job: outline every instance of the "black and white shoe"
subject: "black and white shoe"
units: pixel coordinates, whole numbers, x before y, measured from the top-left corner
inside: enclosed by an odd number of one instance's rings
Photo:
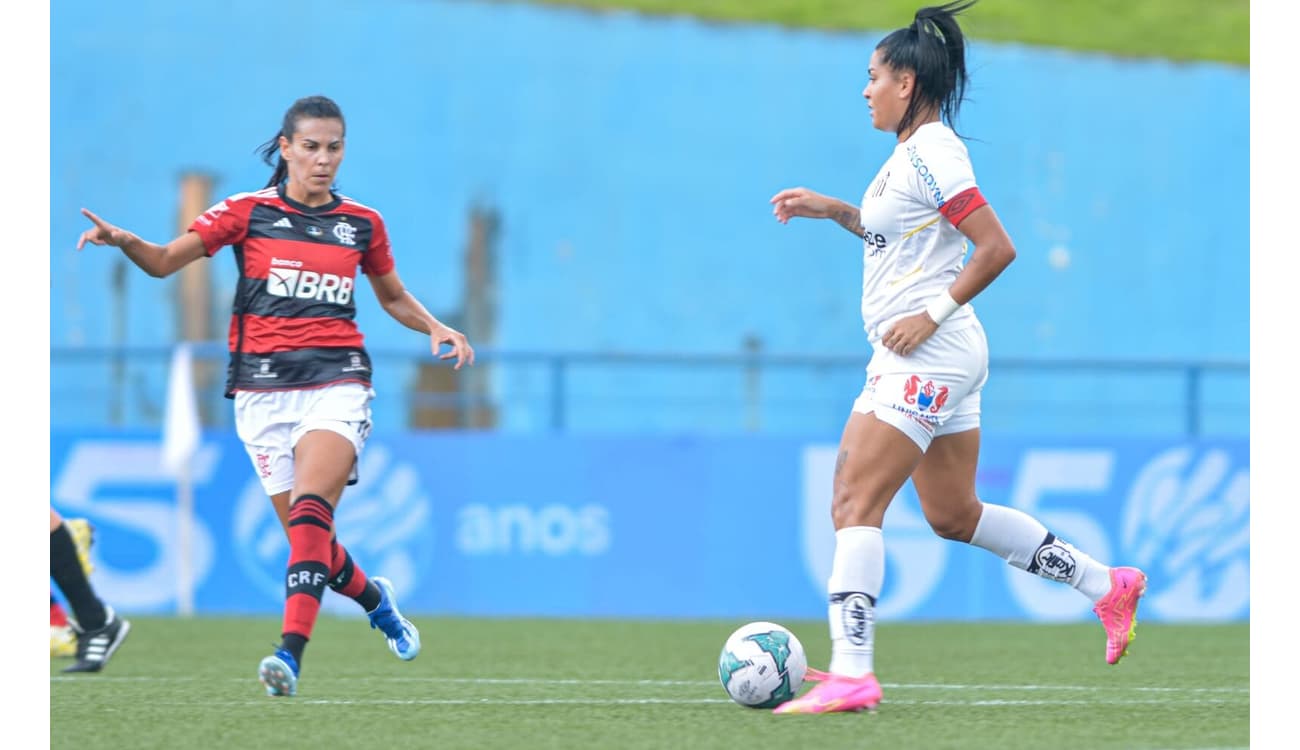
[[[105,606],[108,618],[105,625],[95,631],[77,632],[76,662],[61,671],[66,673],[89,672],[96,672],[100,671],[125,639],[130,630],[130,622],[118,617],[111,607]]]

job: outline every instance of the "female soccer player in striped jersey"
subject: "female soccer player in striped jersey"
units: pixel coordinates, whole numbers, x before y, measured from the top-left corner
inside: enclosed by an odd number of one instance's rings
[[[980,391],[987,378],[988,354],[985,333],[969,302],[1010,265],[1016,254],[1011,240],[977,185],[966,147],[952,127],[966,88],[965,41],[955,17],[974,3],[958,2],[918,10],[911,25],[888,34],[875,48],[869,64],[866,98],[874,127],[897,135],[897,145],[856,206],[801,188],[784,189],[771,198],[775,216],[783,224],[795,217],[830,218],[861,239],[864,253],[862,312],[872,354],[863,391],[854,403],[842,435],[834,477],[831,512],[837,535],[828,587],[832,662],[812,690],[774,709],[777,714],[873,710],[883,697],[873,669],[874,606],[883,586],[885,556],[881,524],[890,501],[910,476],[929,524],[938,535],[987,549],[1017,568],[1070,585],[1091,599],[1107,633],[1106,660],[1113,665],[1125,654],[1134,629],[1137,604],[1146,587],[1146,576],[1136,568],[1108,567],[1051,533],[1041,522],[1017,509],[980,502],[974,487],[979,449]],[[975,246],[965,263],[967,239]]]
[[[82,209],[94,226],[84,232],[78,244],[114,245],[149,275],[162,278],[230,244],[240,273],[229,330],[229,362],[226,395],[234,400],[237,431],[287,533],[290,547],[281,645],[259,664],[259,677],[269,696],[295,696],[304,648],[311,635],[326,585],[358,601],[399,659],[412,660],[420,650],[419,630],[399,612],[391,584],[382,577],[369,578],[335,537],[334,512],[346,485],[355,484],[357,462],[371,429],[371,363],[355,321],[354,290],[357,267],[365,273],[383,309],[398,322],[429,337],[432,354],[460,366],[474,363],[474,351],[463,334],[437,320],[404,286],[397,273],[384,221],[377,211],[332,189],[345,151],[345,123],[340,108],[329,98],[314,95],[294,102],[263,153],[269,163],[278,154],[275,170],[264,190],[230,196],[199,216],[184,234],[163,245],[148,242]]]

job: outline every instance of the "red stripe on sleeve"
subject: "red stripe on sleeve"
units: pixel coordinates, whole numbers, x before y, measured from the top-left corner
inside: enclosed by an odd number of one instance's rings
[[[395,263],[392,253],[390,241],[382,218],[376,213],[372,222],[372,237],[370,246],[362,261],[362,268],[365,273],[376,276],[382,276],[394,270]]]
[[[939,210],[954,226],[958,226],[968,215],[980,207],[987,205],[987,201],[982,195],[977,187],[971,187],[955,196],[944,204]]]
[[[203,241],[206,254],[211,257],[223,246],[236,244],[244,237],[247,231],[249,217],[254,203],[249,200],[241,200],[246,194],[240,194],[228,198],[211,207],[192,222],[188,229],[197,233]]]

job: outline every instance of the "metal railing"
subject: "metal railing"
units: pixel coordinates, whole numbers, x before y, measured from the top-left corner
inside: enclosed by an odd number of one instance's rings
[[[435,408],[468,413],[491,402],[500,395],[482,381],[493,368],[540,368],[545,374],[545,427],[553,431],[569,431],[577,402],[572,386],[576,373],[654,371],[726,371],[742,392],[737,397],[750,409],[772,395],[771,387],[764,393],[764,382],[781,373],[842,374],[860,378],[870,355],[868,351],[858,354],[713,353],[584,351],[573,352],[478,348],[474,371],[463,370],[457,382],[466,383],[479,376],[478,384],[441,392],[406,388],[404,396],[408,409]],[[1223,360],[1060,358],[995,358],[989,366],[1001,376],[1016,372],[1046,383],[1056,376],[1138,377],[1159,379],[1163,392],[1172,383],[1181,383],[1182,432],[1190,438],[1203,435],[1207,378],[1225,376],[1235,381],[1231,409],[1243,409],[1242,424],[1246,424],[1249,361]],[[146,404],[134,418],[125,415],[128,408],[119,404],[110,408],[106,424],[150,423],[159,416],[171,346],[81,347],[51,347],[52,389],[54,413],[61,408],[78,408],[68,399],[87,394],[84,385],[72,373],[75,367],[105,368],[107,383],[99,383],[99,393],[122,402],[133,389],[139,402]],[[223,342],[202,342],[192,345],[196,363],[205,363],[212,374],[206,396],[219,391],[228,355]],[[404,367],[444,367],[448,364],[408,349],[370,348],[377,372],[396,363]],[[130,368],[140,371],[133,378],[126,375]]]

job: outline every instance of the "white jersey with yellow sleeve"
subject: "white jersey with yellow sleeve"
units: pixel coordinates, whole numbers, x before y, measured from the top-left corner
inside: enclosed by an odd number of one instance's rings
[[[861,206],[864,246],[864,267],[862,313],[868,339],[874,347],[897,319],[922,311],[933,298],[950,287],[963,267],[968,242],[956,226],[973,211],[986,203],[978,189],[966,146],[948,126],[938,121],[922,125],[907,140],[898,144],[863,196]],[[950,315],[940,327],[940,331],[957,331],[976,322],[974,311],[968,303]]]

